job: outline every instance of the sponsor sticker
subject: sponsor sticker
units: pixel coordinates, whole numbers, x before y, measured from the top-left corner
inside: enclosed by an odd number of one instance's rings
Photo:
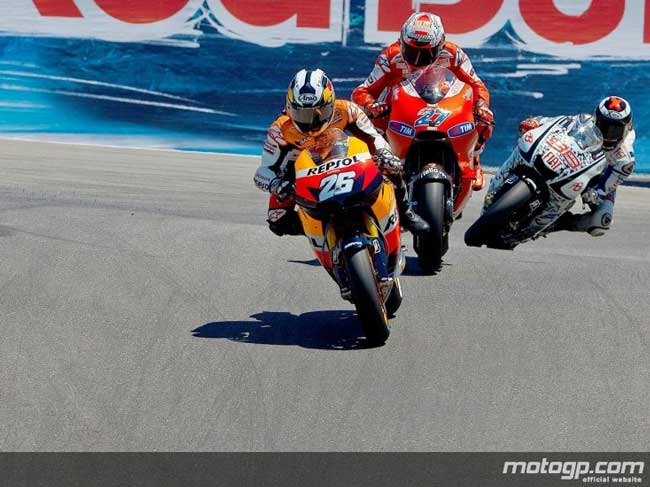
[[[453,127],[448,130],[448,137],[453,138],[460,137],[474,130],[475,126],[473,122],[466,122],[457,125]]]
[[[268,220],[272,222],[276,222],[286,215],[286,210],[284,209],[275,209],[273,210],[269,210],[268,215]]]
[[[318,99],[318,97],[314,94],[306,93],[308,94],[301,94],[297,97],[298,101],[302,104],[311,104],[315,103]]]
[[[389,121],[388,129],[396,133],[410,138],[414,137],[415,133],[416,133],[415,128],[409,125],[399,121]]]
[[[427,125],[431,127],[436,127],[443,123],[450,115],[452,113],[444,109],[427,107],[422,109],[418,112],[419,118],[414,122],[415,127]]]
[[[323,163],[316,167],[301,170],[296,174],[296,178],[312,176],[325,173],[326,172],[353,165],[367,160],[371,158],[371,154],[366,152],[364,153],[360,153],[349,157],[331,160]]]

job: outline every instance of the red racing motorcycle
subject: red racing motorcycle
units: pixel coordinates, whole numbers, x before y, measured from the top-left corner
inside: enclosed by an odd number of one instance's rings
[[[472,184],[477,176],[473,161],[473,152],[478,139],[473,113],[473,93],[471,87],[457,78],[452,72],[444,68],[431,66],[415,74],[413,79],[403,81],[392,89],[390,104],[391,108],[386,132],[388,140],[395,154],[403,160],[410,188],[410,193],[414,210],[429,223],[431,230],[427,236],[414,236],[413,244],[421,267],[426,272],[432,273],[438,270],[449,245],[448,239],[451,226],[455,219],[459,218],[472,193]]]

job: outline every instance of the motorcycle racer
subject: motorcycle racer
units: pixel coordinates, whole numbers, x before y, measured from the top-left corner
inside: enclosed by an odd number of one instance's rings
[[[480,190],[483,185],[483,173],[480,163],[480,155],[483,151],[487,140],[491,137],[494,124],[494,116],[489,107],[490,95],[485,85],[477,75],[466,53],[457,45],[445,39],[445,34],[441,19],[436,15],[425,12],[419,12],[411,15],[404,23],[398,40],[384,49],[377,58],[373,70],[365,81],[353,90],[352,100],[363,108],[366,114],[373,120],[386,116],[390,108],[387,103],[391,87],[409,78],[420,69],[433,64],[450,70],[458,78],[472,87],[474,104],[474,113],[479,139],[474,151],[474,161],[477,171],[477,177],[473,185],[473,190]]]
[[[285,110],[270,126],[263,149],[261,163],[254,177],[257,188],[271,193],[268,211],[269,229],[278,235],[303,235],[302,226],[296,211],[293,197],[295,176],[294,164],[301,151],[311,147],[318,136],[330,127],[345,130],[367,144],[379,168],[395,185],[400,220],[403,227],[416,233],[425,233],[429,231],[429,225],[411,209],[408,197],[408,188],[401,174],[402,168],[400,159],[393,155],[387,142],[377,131],[368,118],[356,104],[342,99],[336,99],[332,82],[321,69],[312,70],[302,69],[292,79],[287,93]]]
[[[560,230],[586,232],[595,237],[604,235],[611,225],[617,187],[627,179],[633,171],[635,163],[634,149],[635,133],[632,123],[632,113],[630,103],[618,96],[610,96],[603,99],[596,108],[594,114],[579,114],[568,117],[586,120],[598,127],[603,136],[601,146],[608,163],[602,174],[582,195],[583,203],[589,206],[590,211],[582,214],[565,213],[555,222],[544,231],[544,235]],[[514,153],[499,170],[491,182],[486,200],[498,190],[514,167],[523,161]],[[520,136],[531,130],[555,121],[560,117],[538,117],[529,117],[520,123]]]

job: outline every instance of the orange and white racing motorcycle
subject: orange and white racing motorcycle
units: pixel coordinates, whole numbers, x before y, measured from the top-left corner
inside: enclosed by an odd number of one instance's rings
[[[339,286],[342,297],[354,304],[366,338],[372,343],[383,343],[389,336],[388,316],[394,314],[402,302],[402,294],[399,277],[405,266],[405,258],[400,239],[400,224],[393,185],[382,174],[373,160],[366,144],[357,138],[349,136],[339,129],[330,129],[318,137],[311,148],[303,151],[295,161],[295,199],[303,229],[318,260]]]

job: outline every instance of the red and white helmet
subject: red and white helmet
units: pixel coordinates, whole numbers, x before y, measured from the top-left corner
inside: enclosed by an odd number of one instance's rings
[[[603,137],[603,149],[608,150],[615,149],[626,137],[632,127],[632,113],[630,104],[623,98],[616,96],[609,96],[601,101],[595,111],[596,121],[596,125],[602,133]]]
[[[437,58],[444,45],[445,35],[441,19],[436,15],[425,12],[418,12],[411,15],[403,25],[400,35],[400,39],[401,53],[403,58],[410,66],[418,68],[424,67],[433,63]]]

